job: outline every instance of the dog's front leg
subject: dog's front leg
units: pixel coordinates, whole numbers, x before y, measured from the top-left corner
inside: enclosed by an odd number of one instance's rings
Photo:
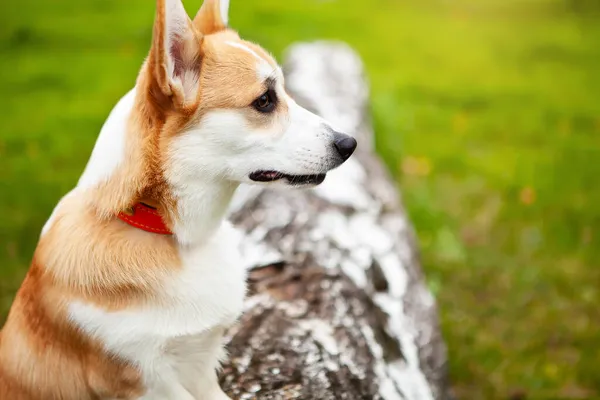
[[[183,348],[177,350],[177,354],[184,354],[192,358],[183,357],[185,361],[179,366],[178,375],[180,379],[190,391],[196,400],[231,400],[221,389],[217,375],[217,371],[219,368],[220,361],[226,358],[225,351],[222,343],[225,328],[221,327],[217,327],[202,334],[190,338],[186,338],[179,344]],[[195,353],[189,349],[203,350],[201,352]]]

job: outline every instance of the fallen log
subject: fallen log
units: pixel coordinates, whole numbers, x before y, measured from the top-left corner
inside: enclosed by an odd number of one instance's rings
[[[356,154],[340,168],[332,172],[320,187],[306,191],[279,191],[248,187],[242,188],[232,203],[231,220],[243,233],[241,248],[250,269],[249,276],[250,289],[243,317],[227,336],[230,358],[225,362],[220,378],[222,387],[233,399],[450,399],[446,376],[446,350],[439,331],[435,301],[424,282],[413,232],[398,198],[397,189],[374,152],[373,135],[368,112],[368,89],[360,58],[344,44],[320,42],[294,45],[288,53],[284,67],[287,89],[299,103],[330,121],[341,131],[354,134],[360,144]]]

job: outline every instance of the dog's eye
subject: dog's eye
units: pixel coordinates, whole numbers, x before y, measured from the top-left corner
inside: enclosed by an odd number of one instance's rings
[[[276,103],[276,98],[275,93],[271,90],[269,90],[263,94],[254,101],[252,105],[258,111],[263,113],[267,113],[273,111],[275,107]]]

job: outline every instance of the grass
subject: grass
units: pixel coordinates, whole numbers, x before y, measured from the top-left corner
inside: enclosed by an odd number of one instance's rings
[[[259,42],[279,56],[290,42],[331,37],[349,42],[363,55],[372,85],[372,103],[379,150],[398,180],[421,242],[428,281],[440,304],[443,330],[449,346],[451,379],[457,394],[463,399],[530,398],[600,398],[600,327],[600,45],[600,23],[592,1],[528,0],[458,0],[451,2],[400,0],[288,0],[232,1],[231,23],[247,38]],[[41,227],[58,199],[74,185],[86,161],[100,127],[114,103],[132,84],[150,41],[153,4],[148,0],[5,0],[0,7],[0,103],[2,127],[0,141],[0,316],[5,314],[28,265]],[[186,0],[186,7],[193,14],[201,0]]]

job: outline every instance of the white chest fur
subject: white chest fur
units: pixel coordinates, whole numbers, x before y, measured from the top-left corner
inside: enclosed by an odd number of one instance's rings
[[[161,286],[165,289],[156,303],[140,306],[112,312],[81,302],[75,302],[69,305],[70,318],[85,332],[103,343],[108,351],[139,366],[149,387],[161,387],[160,381],[170,380],[169,385],[175,381],[187,387],[188,376],[193,373],[196,382],[204,375],[209,376],[217,365],[222,352],[221,338],[224,328],[232,324],[239,316],[242,310],[246,287],[245,281],[246,273],[238,252],[239,235],[230,224],[225,222],[211,238],[201,246],[179,249],[183,267]],[[186,388],[192,393],[193,388]]]

